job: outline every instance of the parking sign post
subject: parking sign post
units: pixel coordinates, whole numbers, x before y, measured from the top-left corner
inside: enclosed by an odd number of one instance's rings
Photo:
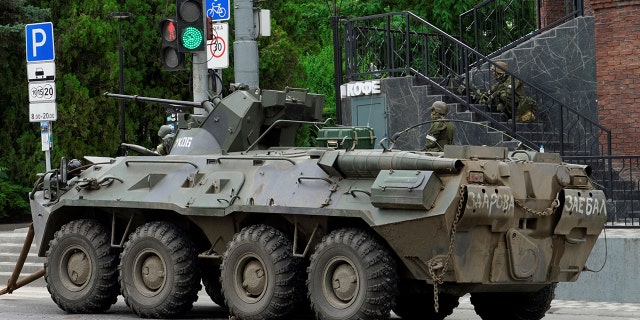
[[[57,120],[57,112],[55,86],[55,56],[53,26],[52,22],[42,22],[44,23],[27,24],[25,27],[26,51],[27,71],[30,101],[29,108],[29,122],[40,122],[41,129],[42,149],[45,153],[46,167],[47,172],[51,170],[50,151],[52,138],[51,121]]]

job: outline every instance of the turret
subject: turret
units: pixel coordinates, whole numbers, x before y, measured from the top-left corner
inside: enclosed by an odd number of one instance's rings
[[[302,122],[317,121],[321,119],[324,100],[324,96],[308,93],[308,89],[287,88],[283,91],[270,90],[252,91],[246,88],[242,88],[235,91],[223,99],[216,99],[212,102],[206,101],[201,103],[106,93],[105,96],[113,98],[192,107],[202,107],[205,111],[205,115],[195,115],[184,113],[178,114],[177,131],[169,155],[190,155],[224,153],[282,146],[294,146],[296,132]]]

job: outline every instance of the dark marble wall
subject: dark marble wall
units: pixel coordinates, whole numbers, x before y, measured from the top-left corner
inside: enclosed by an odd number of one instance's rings
[[[595,32],[594,17],[577,18],[535,37],[498,57],[494,60],[507,62],[511,71],[521,78],[546,92],[562,103],[576,109],[593,121],[597,121],[597,98],[596,65]]]

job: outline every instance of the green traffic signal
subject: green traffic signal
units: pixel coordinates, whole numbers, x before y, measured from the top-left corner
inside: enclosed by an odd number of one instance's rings
[[[197,48],[203,43],[204,37],[202,30],[192,26],[190,26],[185,28],[182,34],[182,44],[185,49],[189,50],[193,50]]]
[[[206,50],[205,27],[205,22],[204,18],[206,15],[204,11],[205,4],[205,0],[176,0],[177,16],[176,14],[178,42],[179,40],[179,51],[186,53],[201,52]]]

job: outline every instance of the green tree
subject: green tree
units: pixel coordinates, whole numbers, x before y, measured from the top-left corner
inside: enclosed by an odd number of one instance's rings
[[[20,219],[20,216],[24,216],[28,213],[29,205],[27,198],[28,192],[31,190],[11,182],[7,173],[7,167],[0,167],[0,221],[1,221],[7,218],[16,218]]]
[[[103,97],[104,92],[118,92],[119,84],[118,46],[121,39],[124,50],[125,93],[162,98],[191,100],[191,70],[180,72],[163,72],[159,58],[160,38],[157,27],[162,18],[175,16],[175,1],[133,0],[0,0],[0,63],[4,68],[0,76],[3,86],[0,96],[0,114],[3,120],[3,129],[0,133],[0,166],[7,167],[14,182],[28,187],[33,181],[36,173],[44,171],[44,156],[40,148],[39,124],[28,122],[28,96],[25,74],[24,24],[47,21],[53,21],[55,35],[58,120],[52,124],[54,143],[51,158],[54,165],[60,157],[80,158],[86,155],[114,156],[121,139],[118,128],[119,110],[118,101]],[[309,87],[311,91],[326,95],[325,117],[335,117],[335,98],[333,80],[333,44],[330,18],[334,13],[334,4],[339,5],[339,15],[355,17],[395,11],[411,11],[445,29],[455,25],[459,11],[477,1],[440,0],[425,2],[404,0],[380,1],[339,0],[335,1],[301,0],[255,2],[255,5],[270,9],[272,14],[272,37],[259,39],[260,61],[260,82],[262,88],[281,89],[285,86]],[[164,121],[164,110],[158,105],[142,103],[126,102],[126,118],[125,129],[127,142],[153,147],[158,143],[157,130]],[[134,17],[128,21],[118,21],[110,17],[110,13],[119,11],[131,12]],[[224,70],[224,89],[233,81],[233,67]],[[308,144],[311,134],[305,133],[301,143]]]
[[[2,130],[0,130],[0,218],[11,216],[17,216],[28,212],[27,192],[29,189],[24,187],[32,184],[35,172],[33,168],[37,166],[39,160],[35,158],[33,149],[40,144],[38,129],[28,122],[28,88],[26,78],[25,45],[24,29],[26,24],[35,21],[44,21],[49,18],[49,11],[28,5],[25,1],[7,0],[0,0],[0,66],[3,70],[0,74],[0,81],[3,85],[0,95],[0,119],[2,119]],[[10,177],[6,172],[12,172]]]

